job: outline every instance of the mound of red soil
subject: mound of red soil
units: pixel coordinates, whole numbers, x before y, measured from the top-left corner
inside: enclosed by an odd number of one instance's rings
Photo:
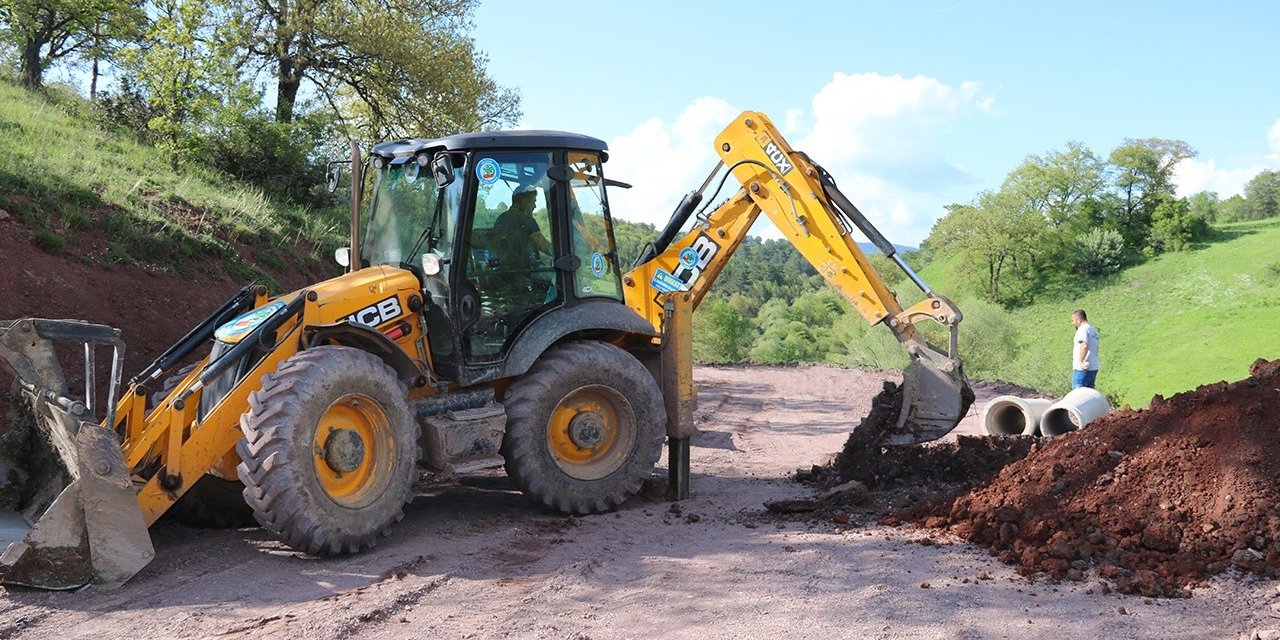
[[[967,493],[902,515],[930,528],[942,528],[983,546],[1028,577],[1043,572],[1057,579],[1081,579],[1091,567],[1122,592],[1156,596],[1187,595],[1186,588],[1231,567],[1274,578],[1280,569],[1280,405],[1280,362],[1257,361],[1249,378],[1238,382],[1211,384],[1166,400],[1156,397],[1148,410],[1114,412],[1083,429],[1049,441],[1024,459],[1008,465],[983,486]]]

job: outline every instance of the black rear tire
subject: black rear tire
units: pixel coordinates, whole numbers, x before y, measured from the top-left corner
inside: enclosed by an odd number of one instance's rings
[[[243,485],[235,478],[226,478],[207,472],[193,484],[165,513],[165,517],[187,526],[210,529],[222,529],[248,527],[257,525],[251,509],[243,498]],[[192,364],[183,367],[163,380],[160,388],[149,396],[148,411],[159,405],[173,390],[198,365]]]
[[[561,343],[547,350],[529,370],[513,382],[502,400],[508,416],[503,448],[506,471],[523,493],[541,505],[564,513],[587,514],[610,511],[638,492],[657,462],[665,434],[666,415],[661,392],[651,374],[635,357],[614,345],[593,341]]]
[[[250,409],[240,419],[244,436],[236,446],[242,461],[238,469],[244,497],[258,522],[292,548],[316,555],[353,553],[375,545],[378,538],[389,534],[391,524],[403,518],[403,506],[413,499],[412,487],[420,454],[419,427],[410,410],[406,387],[391,368],[369,352],[341,346],[319,346],[301,352],[285,360],[275,372],[264,376],[262,389],[249,396]]]

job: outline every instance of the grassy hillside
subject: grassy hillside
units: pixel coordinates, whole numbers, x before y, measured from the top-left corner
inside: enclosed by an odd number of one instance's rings
[[[1072,329],[1068,316],[1074,308],[1084,308],[1100,332],[1102,365],[1098,389],[1122,402],[1145,407],[1154,394],[1168,395],[1214,381],[1240,379],[1257,357],[1280,358],[1280,234],[1280,219],[1223,226],[1218,240],[1191,251],[1164,254],[1075,295],[1042,300],[1026,308],[1006,312],[1017,330],[1015,357],[992,372],[975,372],[1062,393],[1068,388]],[[961,304],[972,296],[956,290],[958,261],[946,260],[929,266],[922,274],[937,290],[953,295]]]
[[[86,260],[151,265],[183,272],[188,269],[219,270],[234,280],[269,279],[258,267],[270,270],[314,268],[327,248],[342,243],[343,220],[341,211],[310,211],[273,201],[256,188],[195,167],[172,169],[163,155],[128,132],[105,129],[94,116],[91,105],[71,92],[32,93],[0,80],[0,208],[21,222],[36,244],[48,252]]]

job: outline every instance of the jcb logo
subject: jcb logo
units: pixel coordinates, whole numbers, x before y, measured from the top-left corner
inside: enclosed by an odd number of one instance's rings
[[[718,245],[705,234],[700,234],[693,244],[681,252],[679,261],[672,274],[685,284],[686,290],[696,282],[704,269],[718,250]]]
[[[348,315],[346,319],[350,322],[374,327],[399,317],[403,312],[399,299],[393,296]]]
[[[786,175],[793,167],[785,151],[775,142],[767,136],[761,135],[758,141],[767,156],[777,169],[780,175]]]

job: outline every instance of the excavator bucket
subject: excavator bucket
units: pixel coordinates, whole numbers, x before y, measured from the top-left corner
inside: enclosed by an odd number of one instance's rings
[[[0,421],[0,448],[0,582],[49,589],[73,589],[89,584],[117,587],[148,563],[155,555],[116,433],[93,420],[95,347],[112,346],[114,350],[105,424],[112,424],[123,350],[118,330],[106,326],[67,320],[24,319],[0,322],[0,356],[16,374],[6,421]],[[84,343],[86,391],[85,402],[71,399],[52,344],[56,341]]]
[[[883,446],[904,446],[935,440],[947,434],[956,427],[974,401],[974,395],[960,368],[945,361],[941,367],[934,359],[921,358],[915,360],[904,370],[902,388],[902,410],[896,425],[882,440]]]

